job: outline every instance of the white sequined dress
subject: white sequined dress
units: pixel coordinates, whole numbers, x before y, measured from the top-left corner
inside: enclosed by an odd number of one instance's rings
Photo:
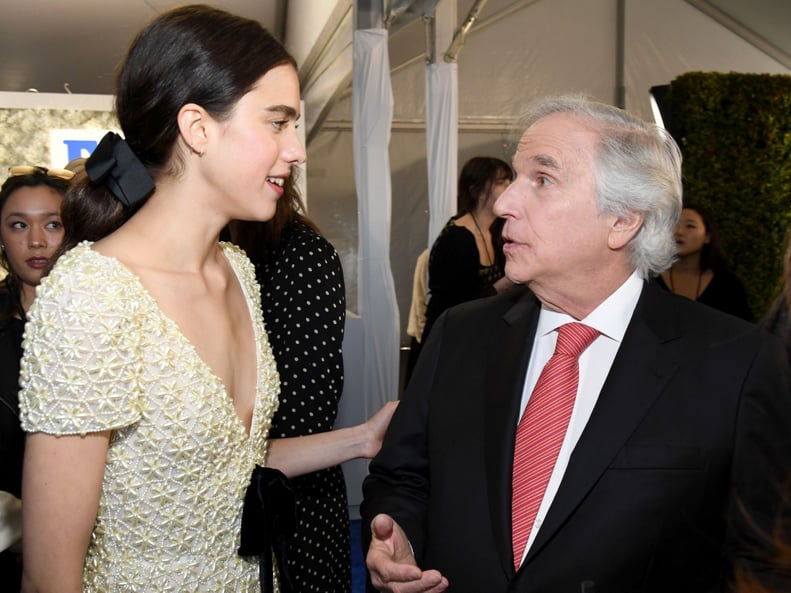
[[[115,259],[101,255],[84,242],[65,254],[41,285],[30,311],[23,346],[20,402],[22,423],[25,431],[69,435],[112,430],[97,516],[84,567],[84,592],[260,592],[257,561],[237,556],[243,498],[255,464],[264,464],[268,431],[277,402],[279,380],[263,325],[253,267],[241,251],[228,243],[221,246],[243,287],[254,324],[257,348],[257,394],[249,437],[220,379],[212,373],[174,322],[165,316],[134,274]]]

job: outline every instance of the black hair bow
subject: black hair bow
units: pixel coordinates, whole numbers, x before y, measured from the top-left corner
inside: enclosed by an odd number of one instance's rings
[[[85,163],[85,171],[92,182],[105,184],[116,198],[129,208],[133,207],[152,192],[155,187],[154,182],[147,170],[128,145],[123,138],[113,132],[107,132]]]
[[[274,592],[272,559],[273,553],[277,562],[281,593],[295,593],[294,588],[288,573],[286,554],[286,544],[296,529],[296,503],[293,489],[287,477],[277,469],[256,465],[245,495],[242,518],[240,546],[237,553],[241,556],[259,556],[259,570],[262,593],[270,593]]]

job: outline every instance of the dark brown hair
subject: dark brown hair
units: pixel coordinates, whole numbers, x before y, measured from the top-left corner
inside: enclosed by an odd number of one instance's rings
[[[187,5],[163,13],[142,30],[133,41],[117,75],[115,111],[126,142],[155,180],[162,175],[179,175],[182,164],[171,160],[179,133],[177,114],[186,103],[198,104],[219,121],[227,118],[236,104],[262,76],[275,67],[288,64],[296,67],[296,63],[280,42],[258,22],[205,5]],[[84,240],[98,240],[118,228],[132,213],[102,185],[92,183],[84,177],[68,195],[63,211],[66,232],[63,251]]]
[[[464,164],[459,176],[457,196],[457,216],[474,211],[477,205],[481,194],[487,192],[491,185],[499,176],[506,176],[510,182],[514,176],[511,167],[503,160],[492,157],[473,157]]]

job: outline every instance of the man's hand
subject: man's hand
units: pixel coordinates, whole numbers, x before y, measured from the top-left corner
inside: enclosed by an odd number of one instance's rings
[[[372,538],[366,559],[366,563],[374,586],[377,590],[388,593],[439,593],[448,589],[448,580],[435,570],[422,571],[417,565],[407,538],[400,526],[388,515],[378,514],[371,523]]]

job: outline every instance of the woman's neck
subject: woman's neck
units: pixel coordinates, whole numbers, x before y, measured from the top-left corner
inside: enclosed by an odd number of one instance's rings
[[[673,264],[672,269],[674,273],[682,273],[698,275],[703,271],[701,267],[701,256],[700,251],[689,255],[679,257]]]
[[[481,205],[470,213],[484,231],[487,231],[496,218],[491,208],[484,205]]]

